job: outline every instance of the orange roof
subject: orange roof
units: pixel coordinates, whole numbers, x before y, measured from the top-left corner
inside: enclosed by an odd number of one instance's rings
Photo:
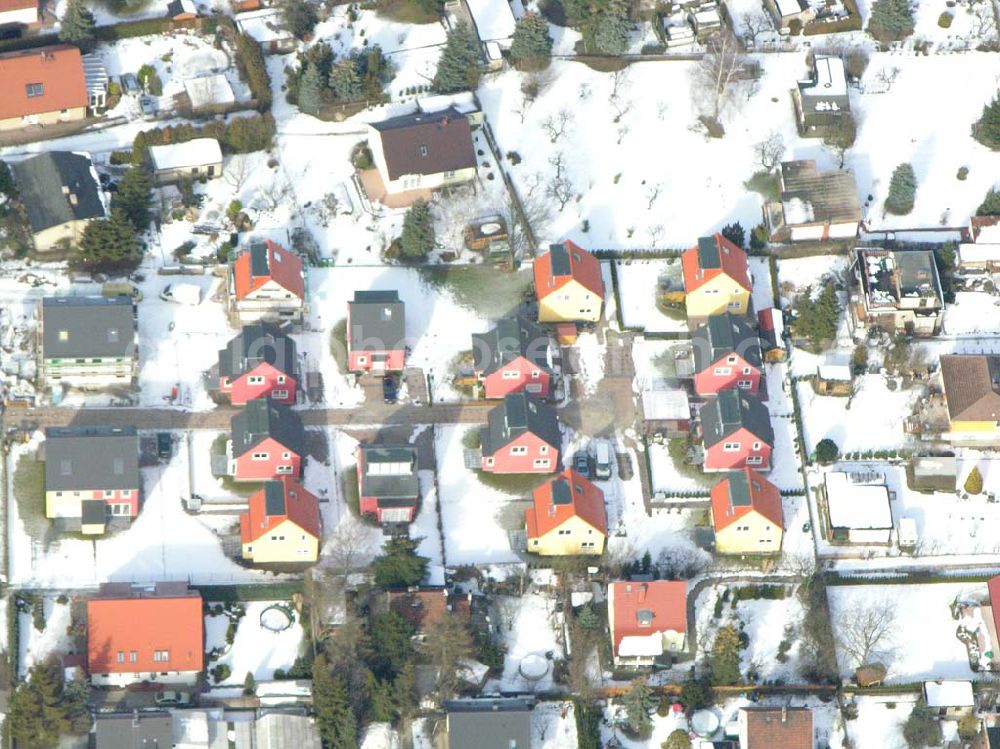
[[[614,621],[612,623],[614,652],[618,653],[621,640],[627,636],[646,636],[654,632],[674,631],[686,633],[686,583],[682,581],[660,581],[644,582],[611,582],[609,597],[613,598]],[[651,624],[644,626],[639,624],[639,611],[650,612]]]
[[[814,743],[812,711],[805,707],[763,707],[761,708],[742,708],[745,715],[747,744],[743,749],[813,749]]]
[[[754,470],[747,468],[740,471],[734,471],[715,485],[711,491],[711,500],[713,523],[717,532],[727,527],[750,512],[754,511],[783,529],[783,514],[781,497],[778,488]]]
[[[551,481],[535,489],[533,493],[533,506],[525,510],[528,538],[540,538],[560,526],[572,517],[578,517],[603,534],[607,534],[606,512],[603,492],[599,488],[569,467]]]
[[[738,247],[720,234],[716,233],[711,237],[699,238],[699,244],[685,251],[682,255],[682,262],[685,292],[691,293],[720,274],[725,274],[747,290],[751,290],[747,255],[744,250]]]
[[[450,598],[447,590],[434,588],[387,592],[388,603],[391,610],[398,614],[419,631],[427,631],[440,623],[449,612],[453,613],[462,621],[467,623],[472,615],[469,597],[461,595]]]
[[[79,48],[67,45],[60,45],[37,49],[0,54],[0,79],[4,92],[0,99],[0,120],[88,106],[89,102]],[[40,94],[34,87],[32,96],[28,95],[28,85],[41,84]]]
[[[177,671],[202,671],[204,648],[202,602],[199,593],[191,592],[183,596],[130,596],[115,598],[94,598],[87,602],[88,667],[90,674]],[[166,651],[166,659],[154,658],[154,654]]]
[[[320,535],[318,499],[290,477],[284,476],[276,480],[266,482],[262,489],[250,497],[248,512],[240,515],[240,534],[242,543],[251,543],[266,534],[286,520],[291,521],[318,539]]]
[[[38,7],[38,0],[0,0],[0,12],[6,12],[26,9]]]
[[[537,258],[534,263],[534,281],[538,298],[543,299],[574,279],[585,288],[602,298],[604,294],[604,285],[600,263],[597,258],[571,241],[567,240],[560,244],[551,245],[549,252]],[[554,253],[556,269],[553,269]]]
[[[234,262],[233,269],[236,299],[241,301],[250,293],[258,289],[271,280],[301,299],[304,295],[303,263],[299,257],[271,240],[267,240],[263,244],[250,247],[239,254]]]

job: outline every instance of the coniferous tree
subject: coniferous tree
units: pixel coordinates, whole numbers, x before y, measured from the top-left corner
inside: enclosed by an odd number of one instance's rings
[[[255,694],[256,688],[256,683],[255,678],[252,672],[248,671],[245,676],[243,688],[244,695],[249,696]]]
[[[917,183],[913,167],[907,163],[899,165],[892,174],[887,197],[885,203],[885,207],[888,212],[898,215],[904,215],[910,213],[914,206]]]
[[[871,14],[867,31],[878,41],[884,43],[898,41],[913,34],[915,26],[913,12],[908,0],[875,0],[871,8]]]
[[[424,257],[434,249],[436,241],[433,220],[428,202],[422,200],[416,200],[405,215],[400,243],[400,248],[403,255],[412,258]]]
[[[393,700],[398,716],[402,719],[408,718],[416,710],[417,704],[416,679],[415,669],[412,659],[404,665],[395,678],[392,685],[392,692]]]
[[[647,735],[652,728],[652,724],[649,712],[654,704],[654,700],[652,692],[645,680],[640,679],[633,682],[632,687],[621,697],[628,725],[632,732],[641,736]]]
[[[439,59],[437,71],[432,84],[435,91],[439,93],[453,93],[458,91],[475,89],[479,82],[481,73],[480,68],[481,58],[477,38],[466,22],[461,21],[448,32],[446,43]]]
[[[416,551],[423,538],[392,537],[383,548],[383,553],[374,559],[371,566],[376,586],[386,589],[404,588],[416,585],[421,582],[427,573],[429,558],[418,555]]]
[[[354,60],[347,59],[339,61],[332,66],[329,77],[329,84],[337,100],[346,102],[355,100],[361,96],[363,87],[361,79],[356,68]]]
[[[8,706],[6,722],[11,735],[19,747],[27,749],[48,749],[59,744],[60,736],[68,733],[76,727],[85,731],[89,728],[89,717],[86,712],[86,700],[82,704],[82,714],[79,698],[64,693],[61,670],[56,663],[44,663],[32,667],[27,680],[20,682],[12,695]],[[76,725],[78,718],[87,717]]]
[[[83,51],[89,51],[94,45],[96,21],[90,10],[84,5],[83,0],[69,0],[60,24],[59,39],[64,42],[76,45]]]
[[[800,294],[794,305],[795,317],[792,326],[796,335],[809,340],[814,347],[818,348],[835,337],[839,322],[840,308],[836,290],[832,283],[826,283],[817,298],[813,300],[813,291],[811,286],[807,286]]]
[[[665,741],[662,745],[662,749],[691,749],[692,745],[691,740],[687,732],[682,729],[677,729],[670,733]]]
[[[973,495],[977,495],[982,493],[984,485],[983,477],[978,467],[979,466],[974,466],[970,472],[964,484],[964,488],[967,493]]]
[[[375,675],[387,683],[395,677],[412,656],[412,637],[414,633],[413,627],[395,611],[389,611],[376,617],[372,622],[370,628],[370,647],[372,656],[370,664]]]
[[[1000,150],[1000,96],[996,96],[989,104],[984,106],[981,118],[973,127],[973,137],[979,142],[992,150]]]
[[[298,39],[302,39],[312,32],[318,20],[317,15],[311,4],[300,0],[283,0],[279,6],[285,27]]]
[[[322,105],[322,90],[324,85],[321,73],[318,67],[307,62],[300,78],[298,94],[298,104],[301,111],[308,114],[317,115]]]
[[[619,55],[625,52],[628,46],[631,27],[623,8],[619,10],[615,8],[599,15],[593,34],[593,42],[598,51],[610,55]]]
[[[511,43],[510,54],[517,63],[528,63],[540,67],[550,59],[553,41],[549,33],[548,21],[539,13],[528,11],[517,21]]]
[[[357,719],[350,702],[347,690],[342,680],[332,673],[325,657],[321,652],[316,658],[313,665],[313,706],[321,739],[326,749],[358,749],[357,729]]]
[[[152,201],[152,180],[148,172],[140,166],[132,166],[126,172],[120,181],[112,203],[113,207],[121,211],[130,222],[137,233],[142,233],[147,229],[150,221],[150,208]]]
[[[723,227],[721,233],[725,238],[729,240],[738,247],[744,248],[746,239],[745,230],[739,222],[734,222]]]
[[[734,626],[728,625],[719,629],[712,647],[710,657],[711,677],[714,685],[731,685],[740,682],[740,658],[739,651],[740,647],[739,634]]]
[[[138,264],[141,258],[139,240],[132,225],[120,210],[113,209],[110,218],[93,221],[87,224],[80,241],[74,263],[85,270],[92,272],[121,273],[133,270]]]
[[[442,700],[452,698],[458,685],[458,668],[462,659],[470,658],[473,653],[473,644],[471,636],[463,621],[455,613],[447,613],[436,626],[427,633],[422,649],[425,655],[438,672],[438,680],[437,685],[439,696]]]
[[[978,208],[976,212],[976,216],[1000,216],[1000,192],[994,188],[990,188],[985,197],[983,202]]]
[[[368,716],[372,722],[392,722],[395,716],[396,709],[394,704],[392,683],[378,679],[373,676],[371,682],[369,692],[369,703]]]

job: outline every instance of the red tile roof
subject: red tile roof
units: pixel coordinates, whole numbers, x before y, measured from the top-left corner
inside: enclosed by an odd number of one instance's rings
[[[1000,633],[1000,574],[989,579],[987,584],[994,625],[998,633]]]
[[[470,598],[460,595],[449,598],[447,589],[418,589],[402,591],[389,591],[386,595],[390,609],[398,614],[418,631],[426,631],[440,623],[450,611],[464,623],[469,621],[471,614]]]
[[[543,299],[573,280],[600,297],[604,297],[604,285],[600,262],[597,258],[571,241],[567,240],[562,243],[566,250],[570,265],[568,274],[553,275],[551,251],[537,258],[534,263],[534,279],[536,291],[539,299]]]
[[[265,535],[286,520],[291,521],[318,539],[320,535],[320,525],[318,499],[290,477],[284,476],[270,483],[276,487],[280,486],[281,494],[284,500],[280,511],[269,515],[267,505],[267,487],[263,487],[249,498],[249,511],[240,516],[240,534],[242,543],[250,543]]]
[[[38,0],[0,0],[0,12],[7,12],[32,8],[38,9]]]
[[[572,517],[578,517],[603,534],[607,535],[607,519],[603,492],[596,485],[584,478],[570,467],[553,479],[533,491],[533,506],[525,510],[528,538],[541,537],[560,526]],[[560,504],[553,503],[553,492],[557,481],[569,486],[569,502]]]
[[[747,745],[742,749],[814,749],[812,712],[808,707],[789,708],[744,708],[746,723]]]
[[[669,630],[686,633],[686,583],[682,581],[651,581],[649,582],[615,582],[611,584],[614,607],[613,638],[614,653],[618,653],[622,639],[627,636],[637,636],[644,637],[654,632],[663,632]],[[638,612],[648,610],[652,615],[652,622],[650,626],[639,626]]]
[[[722,530],[750,512],[755,511],[779,527],[783,528],[783,513],[780,492],[776,486],[752,469],[747,468],[731,474],[717,483],[711,490],[711,501],[713,522],[716,532]],[[747,504],[734,504],[731,500],[731,487],[733,481],[744,482],[750,499]]]
[[[701,268],[698,245],[690,248],[682,254],[682,262],[685,292],[691,293],[723,272],[745,289],[751,290],[747,255],[743,250],[718,233],[713,235],[719,259],[718,268]]]
[[[266,271],[255,275],[252,260],[254,248],[246,249],[238,255],[233,265],[236,299],[241,300],[273,279],[280,286],[301,299],[304,295],[303,263],[299,257],[273,241],[268,240],[263,243],[266,256]]]
[[[178,671],[202,671],[204,648],[202,602],[200,595],[193,591],[184,596],[149,595],[89,599],[87,605],[88,669],[91,674]],[[154,660],[154,651],[167,651],[167,661]]]
[[[0,79],[4,93],[0,98],[0,120],[9,119],[87,106],[89,101],[85,82],[80,50],[67,44],[31,50],[0,54]],[[28,96],[28,84],[42,84],[42,95]]]

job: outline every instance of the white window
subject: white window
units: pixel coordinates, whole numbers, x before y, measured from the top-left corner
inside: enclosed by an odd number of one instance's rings
[[[256,375],[256,376],[252,375],[248,377],[248,385],[260,385],[264,384],[265,380],[263,376]]]
[[[169,662],[169,651],[165,650],[154,650],[153,658],[154,662]]]
[[[290,465],[278,465],[275,471],[279,474],[293,474],[293,467]]]
[[[288,390],[272,390],[271,396],[276,399],[284,399],[288,397]]]
[[[750,375],[752,372],[752,368],[748,367],[744,367],[746,368],[743,368],[743,374],[746,375]]]
[[[746,465],[759,465],[763,463],[763,456],[748,456],[746,459]]]
[[[486,465],[490,467],[494,466],[494,458],[492,457],[487,457],[485,463],[486,461]]]
[[[112,498],[114,495],[114,491],[112,490],[104,490],[103,495],[104,498]]]
[[[520,372],[516,370],[504,370],[502,374],[502,379],[518,379],[520,375]]]
[[[269,459],[269,454],[266,452],[254,452],[252,455],[252,461],[265,461]]]
[[[754,442],[752,448],[755,451],[759,451],[761,448],[761,443],[759,442]]]
[[[291,453],[287,451],[286,451],[282,453],[282,459],[287,460],[291,459]]]
[[[512,446],[510,449],[510,454],[514,456],[527,455],[527,446]]]
[[[539,453],[542,455],[547,455],[549,450],[549,446],[547,445],[542,445],[539,449]]]
[[[286,381],[286,377],[283,375],[278,375],[276,378],[276,382],[279,384],[284,384]]]
[[[735,364],[737,361],[737,356],[734,354],[728,356],[727,361],[728,364]]]
[[[120,663],[124,663],[125,661],[125,655],[124,651],[118,651],[117,654],[117,662]]]
[[[726,442],[723,449],[727,452],[732,452],[739,451],[741,444],[738,442]]]
[[[132,490],[122,490],[120,493],[123,498],[131,498],[132,494]]]
[[[742,389],[750,389],[752,386],[752,381],[748,380],[739,380],[737,383],[738,387]]]
[[[357,359],[358,363],[363,365],[367,363],[367,357],[365,356],[358,356]]]
[[[741,302],[737,300],[738,301],[733,301],[729,302],[728,307],[731,310],[739,310],[742,306]]]
[[[540,371],[538,370],[532,370],[531,375],[532,379],[536,379],[540,377]]]
[[[714,370],[714,375],[719,376],[726,376],[731,375],[732,371],[730,367],[715,367]]]
[[[533,468],[548,468],[551,463],[550,459],[544,459],[538,458],[533,461]]]

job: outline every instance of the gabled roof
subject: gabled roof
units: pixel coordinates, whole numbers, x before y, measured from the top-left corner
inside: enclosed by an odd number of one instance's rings
[[[533,322],[521,316],[500,319],[494,328],[486,333],[472,335],[472,347],[475,370],[487,376],[500,369],[520,357],[527,359],[531,364],[544,370],[549,370],[549,337],[546,331]]]
[[[269,399],[256,399],[249,401],[245,407],[231,418],[231,427],[233,446],[233,457],[239,457],[269,437],[302,457],[304,433],[301,419],[296,412],[285,406],[274,403]]]
[[[561,448],[561,438],[558,420],[554,408],[523,393],[508,394],[500,404],[489,411],[488,418],[488,425],[482,428],[480,435],[483,455],[489,456],[518,437],[528,432],[532,433],[557,450]]]
[[[54,427],[45,429],[45,491],[80,490],[134,490],[139,488],[139,441],[135,427]]]
[[[229,341],[226,348],[219,351],[219,374],[224,377],[237,378],[251,371],[264,362],[268,363],[284,374],[295,377],[298,369],[297,362],[297,349],[294,341],[279,331],[277,327],[264,323],[259,323],[244,326],[239,334]]]
[[[600,262],[596,257],[569,240],[550,245],[549,252],[537,258],[534,263],[534,279],[537,296],[541,300],[558,290],[574,279],[582,286],[603,299],[604,295],[604,285]]]
[[[18,10],[22,10],[32,8],[37,8],[38,4],[37,0],[0,0],[0,12],[6,12]]]
[[[712,366],[724,357],[732,353],[739,355],[749,364],[759,369],[762,364],[760,343],[757,333],[750,326],[745,317],[732,315],[729,312],[709,317],[706,323],[698,327],[692,334],[692,341],[695,365],[695,371],[699,373]]]
[[[776,708],[760,707],[758,708],[742,708],[746,724],[747,745],[741,749],[813,749],[814,744],[812,711],[805,707],[784,707]]]
[[[240,528],[241,542],[245,544],[256,541],[286,520],[290,520],[306,532],[318,539],[320,535],[319,507],[317,498],[290,477],[284,476],[278,479],[265,482],[261,490],[250,496],[248,512],[240,515]]]
[[[533,701],[525,698],[493,698],[457,700],[446,702],[449,749],[531,749],[531,720]]]
[[[428,631],[440,623],[450,612],[458,617],[464,622],[469,622],[471,611],[469,597],[462,595],[450,597],[445,588],[419,588],[405,590],[387,591],[385,595],[390,609],[398,614],[418,631]]]
[[[367,290],[355,292],[353,301],[349,302],[349,347],[351,351],[389,351],[402,350],[405,345],[405,305],[400,299],[396,290]]]
[[[747,468],[741,471],[734,471],[715,485],[711,491],[711,500],[713,524],[716,532],[728,527],[753,510],[783,530],[783,513],[780,493],[776,486],[752,469]]]
[[[525,509],[527,532],[528,538],[539,538],[562,525],[572,517],[578,517],[603,535],[607,535],[607,518],[603,492],[594,484],[583,477],[571,468],[567,468],[554,479],[536,488],[532,496],[533,506]]]
[[[50,151],[10,165],[31,228],[35,233],[73,221],[105,217],[105,207],[102,201],[97,176],[90,158],[83,154],[61,151]]]
[[[711,447],[742,428],[746,428],[752,434],[773,447],[774,436],[767,408],[759,398],[733,390],[721,391],[717,396],[706,403],[701,412],[705,447]]]
[[[315,719],[309,715],[288,713],[266,712],[256,719],[255,729],[256,749],[321,749],[321,743]]]
[[[410,114],[370,124],[376,135],[380,139],[389,179],[395,180],[405,175],[430,175],[444,172],[475,168],[477,163],[468,119],[452,107],[440,112]]]
[[[377,497],[383,506],[392,506],[381,500],[407,500],[403,504],[410,507],[419,493],[419,485],[416,448],[411,445],[378,445],[358,444],[358,458],[360,465],[360,495],[364,497]]]
[[[236,299],[241,300],[270,281],[274,282],[300,299],[304,298],[304,277],[303,262],[298,256],[271,240],[260,243],[256,243],[241,252],[236,258],[233,264],[234,283]]]
[[[991,355],[941,355],[940,366],[944,391],[948,408],[949,416],[952,421],[1000,421],[1000,357]]]
[[[846,223],[861,221],[861,210],[856,181],[852,170],[842,170],[820,173],[814,160],[801,160],[781,163],[781,201],[786,225],[820,223]]]
[[[130,357],[134,354],[135,332],[135,310],[131,299],[123,296],[110,297],[50,297],[42,299],[43,347],[45,359],[56,358]]]
[[[149,146],[148,152],[155,170],[166,170],[208,166],[221,163],[223,159],[220,144],[216,138],[196,138],[188,141],[158,146]],[[179,12],[193,12],[196,16],[196,11],[183,10]]]
[[[621,642],[626,637],[645,637],[653,633],[671,630],[682,633],[686,633],[686,583],[682,581],[660,581],[642,582],[612,582],[609,587],[609,597],[613,597],[613,609],[614,619],[612,623],[613,645],[615,653],[619,653]]]
[[[87,107],[89,102],[80,51],[77,47],[66,45],[57,45],[48,47],[0,54],[0,79],[3,83],[4,96],[0,96],[0,120],[11,119],[50,112]],[[34,88],[30,97],[28,85],[41,84],[41,92]]]
[[[748,260],[746,252],[718,233],[711,236],[699,238],[697,245],[685,251],[682,255],[682,263],[685,291],[690,294],[717,276],[724,274],[749,292],[751,288]]]

